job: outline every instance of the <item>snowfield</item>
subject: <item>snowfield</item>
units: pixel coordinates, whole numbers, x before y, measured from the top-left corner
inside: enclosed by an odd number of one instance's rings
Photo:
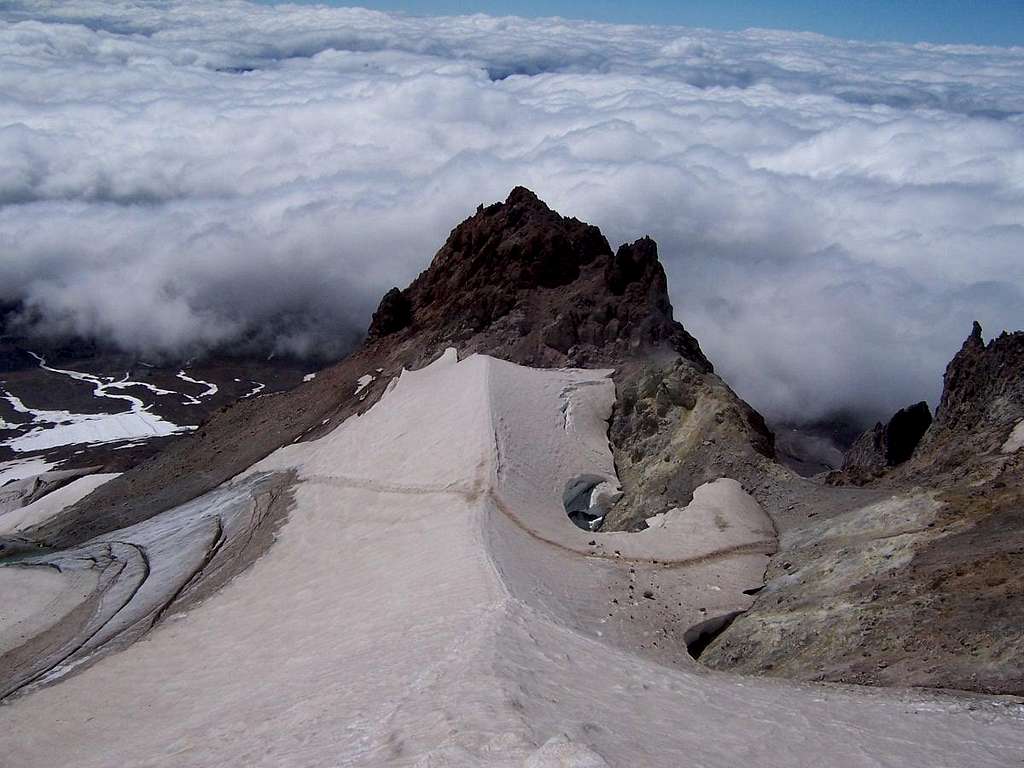
[[[0,462],[0,487],[12,481],[19,480],[41,474],[53,468],[56,464],[41,458],[34,457],[10,460],[6,462]]]
[[[62,510],[78,501],[107,481],[116,477],[120,473],[101,473],[85,475],[66,484],[25,506],[9,510],[0,509],[0,534],[8,534],[24,531],[49,519]]]
[[[109,390],[123,390],[132,387],[143,387],[158,395],[178,394],[143,382],[129,381],[127,374],[120,380],[105,380],[91,374],[50,367],[42,357],[30,352],[43,370],[93,385],[95,397],[121,401],[128,404],[129,410],[125,412],[94,414],[78,414],[63,410],[49,410],[33,409],[12,393],[0,391],[16,413],[30,415],[32,428],[1,443],[18,453],[40,451],[61,446],[81,444],[99,444],[166,436],[194,430],[195,426],[182,426],[176,425],[151,412],[142,400],[129,394],[112,394]],[[201,397],[217,392],[216,385],[211,385],[213,392],[205,391]]]
[[[607,371],[528,369],[479,355],[460,361],[452,349],[430,367],[402,375],[375,406],[317,441],[285,446],[235,480],[232,489],[279,471],[295,471],[294,506],[271,549],[221,590],[187,612],[173,612],[145,639],[53,685],[15,698],[0,710],[0,753],[11,766],[355,766],[705,766],[1002,767],[1017,763],[1024,748],[1024,712],[1007,701],[947,698],[935,694],[796,684],[709,672],[689,660],[683,639],[695,625],[747,607],[775,544],[770,522],[738,484],[724,478],[699,490],[692,503],[639,534],[596,534],[571,523],[564,506],[571,489],[617,483],[605,431],[615,392]],[[47,568],[0,568],[0,607],[15,595],[37,595],[15,613],[19,625],[48,626],[53,605],[66,613],[92,582],[72,568],[58,578]],[[196,525],[229,487],[108,538],[155,547],[178,520]],[[181,543],[170,542],[158,554],[169,574]]]

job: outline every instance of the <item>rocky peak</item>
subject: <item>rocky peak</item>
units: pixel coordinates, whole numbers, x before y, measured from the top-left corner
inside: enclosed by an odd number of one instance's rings
[[[932,422],[931,410],[926,402],[923,401],[898,411],[884,426],[880,421],[860,436],[846,453],[843,464],[843,470],[877,471],[897,466],[907,461],[911,456]]]
[[[642,356],[660,350],[685,357],[707,371],[712,369],[695,339],[673,320],[665,273],[659,261],[656,243],[647,236],[614,252],[597,227],[557,214],[527,188],[515,187],[505,201],[482,207],[453,230],[428,267],[404,290],[393,289],[385,295],[370,325],[369,343],[396,345],[415,341],[433,353],[441,344],[455,344],[464,350],[488,352],[530,365],[586,364]]]
[[[974,322],[971,332],[946,368],[942,395],[934,420],[911,459],[901,469],[902,473],[919,479],[924,478],[955,480],[978,473],[986,477],[994,470],[991,461],[1001,462],[1002,450],[1013,431],[1024,418],[1024,332],[1002,333],[986,345],[979,322]]]
[[[1024,332],[1003,333],[986,345],[983,339],[981,325],[975,320],[971,333],[947,367],[944,377],[944,389],[936,415],[936,429],[941,430],[968,430],[981,426],[989,426],[1020,419],[1024,414]]]
[[[1024,331],[1004,332],[986,344],[981,324],[975,321],[969,334],[946,368],[942,395],[933,420],[924,402],[901,410],[886,424],[879,423],[858,438],[844,457],[843,471],[830,479],[836,482],[867,482],[885,475],[888,481],[925,480],[940,482],[958,481],[977,471],[986,476],[993,470],[988,465],[992,457],[999,458],[1011,434],[1024,419]]]

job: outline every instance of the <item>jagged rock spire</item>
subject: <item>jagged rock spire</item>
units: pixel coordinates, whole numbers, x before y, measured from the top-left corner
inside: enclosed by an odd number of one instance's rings
[[[375,314],[369,333],[369,343],[398,344],[416,338],[431,345],[454,343],[464,348],[504,356],[521,363],[539,365],[607,361],[663,349],[712,370],[695,339],[673,320],[664,270],[659,262],[656,243],[647,236],[613,251],[597,227],[557,214],[529,190],[518,185],[504,201],[483,207],[453,230],[428,267],[405,290],[389,290]]]

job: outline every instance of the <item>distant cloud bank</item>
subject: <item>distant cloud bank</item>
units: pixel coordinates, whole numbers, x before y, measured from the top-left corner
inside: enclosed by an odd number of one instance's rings
[[[74,3],[5,3],[0,16],[0,301],[23,300],[37,329],[90,334],[145,353],[181,353],[239,340],[281,352],[334,354],[355,342],[383,290],[416,276],[456,222],[517,184],[529,186],[558,211],[598,224],[614,244],[648,233],[659,242],[678,316],[741,395],[774,418],[814,417],[845,406],[874,415],[938,393],[943,367],[977,317],[990,334],[1024,326],[1024,49],[849,43],[808,34],[759,31],[740,33],[485,17],[422,19],[361,10],[212,1],[145,4],[82,1]]]

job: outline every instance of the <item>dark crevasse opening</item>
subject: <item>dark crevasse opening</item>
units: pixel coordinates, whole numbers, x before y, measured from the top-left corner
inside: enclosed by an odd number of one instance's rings
[[[565,489],[562,495],[562,503],[565,507],[565,513],[574,524],[586,530],[599,530],[611,504],[623,495],[621,490],[608,494],[609,479],[600,475],[585,474],[574,478],[565,483]],[[599,485],[605,485],[595,496],[595,489]]]
[[[735,619],[744,612],[736,611],[711,618],[692,627],[684,633],[684,641],[691,657],[697,660],[716,638],[729,628]]]
[[[600,506],[592,506],[591,499],[594,488],[606,480],[602,476],[588,474],[579,476],[568,482],[563,495],[563,502],[567,515],[572,522],[580,528],[589,531],[597,531],[607,510]]]

